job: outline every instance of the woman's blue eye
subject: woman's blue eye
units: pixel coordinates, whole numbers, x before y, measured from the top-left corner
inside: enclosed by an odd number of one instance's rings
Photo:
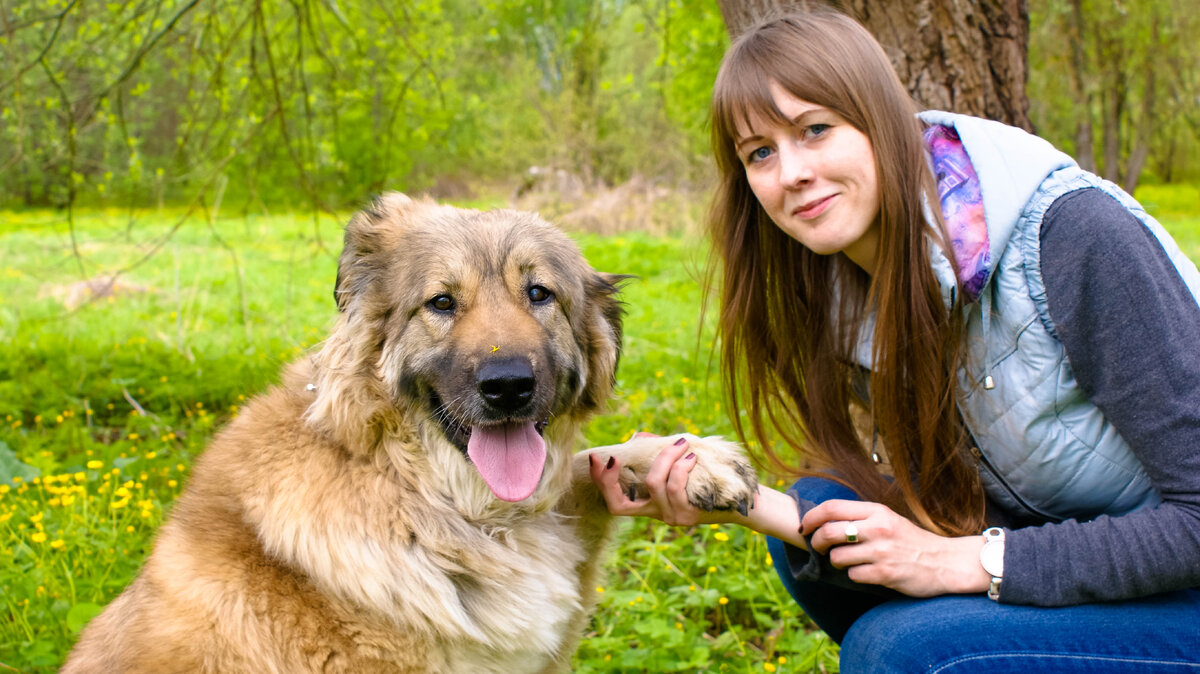
[[[769,157],[771,153],[771,149],[764,146],[756,149],[749,153],[748,158],[750,162],[756,162],[761,161]]]
[[[824,124],[811,124],[807,129],[810,136],[817,136],[821,135],[830,129],[832,125]]]

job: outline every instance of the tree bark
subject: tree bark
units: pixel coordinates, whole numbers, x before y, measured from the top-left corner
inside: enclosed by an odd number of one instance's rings
[[[1071,10],[1068,29],[1070,48],[1070,79],[1073,97],[1077,110],[1077,123],[1075,137],[1075,158],[1081,168],[1091,172],[1096,171],[1091,118],[1092,97],[1087,85],[1087,64],[1084,46],[1085,27],[1082,0],[1071,0]]]
[[[1155,106],[1157,101],[1156,76],[1158,62],[1157,55],[1160,37],[1159,30],[1159,17],[1155,13],[1151,25],[1151,41],[1148,47],[1144,65],[1144,90],[1142,98],[1142,106],[1134,148],[1129,158],[1122,181],[1122,187],[1131,194],[1134,192],[1149,154],[1151,141],[1155,130]]]
[[[791,8],[809,8],[820,5],[831,6],[858,19],[879,40],[900,77],[920,107],[942,109],[990,118],[1032,131],[1026,93],[1029,20],[1025,0],[916,0],[909,2],[891,2],[887,0],[717,0],[731,37],[739,34],[761,18]]]

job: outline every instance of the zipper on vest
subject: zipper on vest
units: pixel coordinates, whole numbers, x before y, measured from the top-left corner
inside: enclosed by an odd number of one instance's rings
[[[1033,506],[1022,497],[993,466],[987,457],[978,446],[971,445],[970,453],[979,461],[981,465],[1004,489],[1017,503],[1021,507],[1031,514],[1042,518],[1050,522],[1061,522],[1062,518],[1052,516]]]

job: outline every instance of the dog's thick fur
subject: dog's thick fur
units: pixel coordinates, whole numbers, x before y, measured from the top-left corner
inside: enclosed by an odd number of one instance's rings
[[[620,458],[628,489],[669,439],[648,438],[571,455],[580,424],[603,405],[612,390],[622,330],[614,277],[593,272],[567,237],[534,215],[512,211],[472,212],[391,194],[355,216],[347,227],[336,292],[340,316],[331,336],[313,356],[288,368],[279,386],[252,401],[202,455],[139,577],[84,631],[63,672],[254,672],[528,672],[565,670],[594,604],[600,556],[610,517],[588,474],[589,455]],[[745,508],[756,488],[754,476],[736,448],[719,440],[691,438],[700,461],[688,480],[689,497],[700,507]],[[544,465],[538,474],[540,441],[544,438]]]

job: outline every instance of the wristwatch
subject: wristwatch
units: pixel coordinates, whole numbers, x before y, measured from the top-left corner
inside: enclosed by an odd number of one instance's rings
[[[1003,577],[1005,538],[1005,531],[997,527],[992,527],[982,531],[985,542],[980,552],[980,562],[984,569],[992,578],[986,595],[994,601],[998,601],[999,595],[999,590]]]

